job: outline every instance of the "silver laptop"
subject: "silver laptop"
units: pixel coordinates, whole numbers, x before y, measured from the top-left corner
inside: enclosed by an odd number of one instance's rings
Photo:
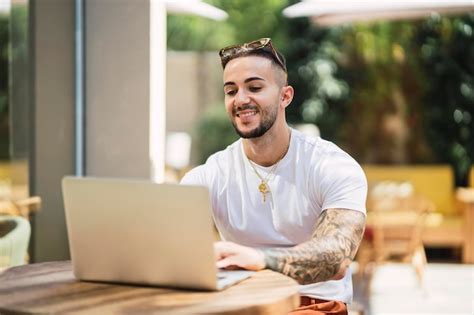
[[[209,193],[205,187],[170,184],[158,184],[147,181],[78,177],[63,177],[62,185],[68,235],[74,274],[76,278],[88,281],[98,281],[209,290],[219,290],[251,276],[252,272],[240,270],[236,271],[220,271],[216,269],[213,247],[214,236]]]

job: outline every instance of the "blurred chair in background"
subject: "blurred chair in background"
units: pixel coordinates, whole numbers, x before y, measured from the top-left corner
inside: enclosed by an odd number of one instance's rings
[[[463,212],[464,222],[463,229],[466,236],[464,240],[463,256],[463,260],[469,263],[474,263],[474,187],[461,187],[456,190],[456,200],[458,208]]]
[[[27,219],[29,219],[30,214],[35,212],[39,210],[41,206],[41,198],[38,196],[31,196],[31,197],[14,200],[6,198],[0,200],[0,215],[6,215],[21,216]]]
[[[0,216],[0,269],[13,266],[22,265],[27,262],[27,252],[31,231],[30,222],[26,219],[19,216]]]
[[[411,263],[415,270],[420,286],[423,288],[424,272],[427,261],[422,239],[422,233],[426,217],[435,210],[434,202],[423,196],[414,194],[410,187],[401,185],[402,189],[391,194],[379,194],[375,191],[370,196],[368,202],[368,214],[366,232],[358,253],[359,276],[364,278],[366,285],[366,293],[368,293],[375,266],[388,262],[396,262]]]
[[[27,263],[29,259],[28,252],[29,241],[31,232],[31,226],[29,220],[31,214],[39,210],[42,202],[40,196],[34,196],[15,200],[5,197],[0,200],[0,269],[20,265]]]

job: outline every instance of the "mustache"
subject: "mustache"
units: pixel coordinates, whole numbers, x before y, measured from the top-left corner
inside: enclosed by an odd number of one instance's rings
[[[254,105],[242,105],[244,106],[234,107],[232,111],[234,115],[241,111],[248,110],[253,110],[258,111],[258,107]]]

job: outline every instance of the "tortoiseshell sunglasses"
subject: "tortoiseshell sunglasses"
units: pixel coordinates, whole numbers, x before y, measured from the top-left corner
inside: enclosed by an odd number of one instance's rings
[[[257,40],[250,42],[238,45],[234,45],[223,48],[219,51],[219,55],[221,59],[222,66],[224,67],[230,60],[233,56],[242,52],[247,52],[251,51],[262,50],[270,53],[279,66],[286,72],[287,71],[285,63],[279,55],[276,50],[273,46],[270,38],[262,38]]]

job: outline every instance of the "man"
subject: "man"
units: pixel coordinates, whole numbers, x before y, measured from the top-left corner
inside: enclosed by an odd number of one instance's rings
[[[223,241],[215,244],[218,268],[241,268],[251,270],[272,269],[291,277],[300,283],[301,307],[294,311],[309,314],[347,314],[346,304],[352,301],[351,273],[348,268],[358,248],[364,229],[367,185],[364,173],[356,161],[332,143],[319,138],[309,137],[287,126],[284,109],[292,102],[294,90],[287,82],[287,71],[284,57],[273,47],[271,40],[267,38],[240,45],[225,48],[220,51],[223,73],[226,110],[235,129],[242,138],[209,158],[206,163],[193,169],[182,179],[183,184],[206,185],[210,191],[215,222]]]

